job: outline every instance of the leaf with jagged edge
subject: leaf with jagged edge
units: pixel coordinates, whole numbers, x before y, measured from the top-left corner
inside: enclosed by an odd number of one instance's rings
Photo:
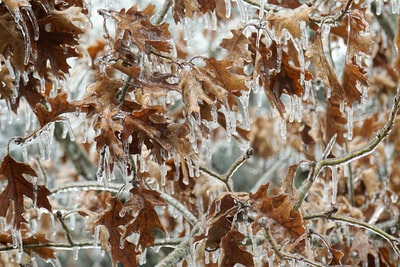
[[[6,187],[0,195],[0,216],[7,217],[7,211],[11,212],[11,210],[15,213],[15,217],[13,219],[13,227],[19,229],[22,222],[26,222],[23,216],[22,216],[25,210],[24,203],[24,196],[33,200],[39,208],[44,208],[51,212],[52,210],[48,197],[51,193],[44,185],[37,185],[36,189],[33,188],[36,187],[23,176],[37,177],[36,172],[27,164],[14,160],[10,155],[6,155],[2,162],[0,169],[0,180],[7,179],[8,182]]]
[[[106,199],[109,206],[107,210],[105,211],[95,223],[97,225],[102,225],[106,228],[108,232],[109,252],[113,263],[113,266],[117,266],[118,262],[122,263],[125,267],[136,267],[138,266],[136,258],[140,253],[136,251],[136,245],[132,243],[125,240],[125,238],[131,234],[128,232],[124,233],[123,229],[134,217],[128,213],[125,213],[123,217],[121,217],[121,210],[123,209],[123,205],[119,199],[115,197]],[[102,243],[103,247],[108,247],[108,246],[103,244]],[[122,242],[123,246],[121,246],[121,242]],[[122,237],[123,241],[120,240]]]
[[[249,267],[254,266],[253,255],[244,248],[241,244],[245,236],[236,229],[232,228],[225,236],[221,238],[221,247],[223,252],[222,256],[221,265],[219,266],[228,267],[233,267],[236,263]]]

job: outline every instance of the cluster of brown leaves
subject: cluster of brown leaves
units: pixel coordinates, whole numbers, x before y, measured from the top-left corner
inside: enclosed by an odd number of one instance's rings
[[[327,207],[323,197],[333,179],[330,170],[322,171],[307,200],[298,211],[293,208],[298,196],[295,182],[297,165],[293,165],[279,188],[268,182],[252,192],[226,192],[224,184],[205,172],[206,163],[202,154],[204,143],[220,141],[222,129],[237,139],[249,141],[256,151],[256,158],[267,161],[286,149],[310,160],[321,157],[318,153],[336,133],[338,146],[351,150],[364,144],[384,124],[379,112],[355,125],[353,141],[346,140],[347,120],[344,110],[364,101],[365,88],[378,95],[381,106],[387,105],[387,96],[398,81],[398,57],[393,71],[390,52],[381,44],[374,44],[369,27],[372,22],[362,4],[334,5],[326,2],[313,6],[295,1],[268,1],[279,8],[277,12],[267,12],[258,25],[247,25],[242,29],[231,29],[231,36],[222,40],[220,47],[224,49],[225,57],[211,58],[195,56],[190,60],[179,56],[181,42],[175,42],[168,23],[153,25],[151,21],[156,9],[152,4],[141,10],[136,5],[119,11],[99,10],[104,19],[113,21],[115,28],[113,37],[105,27],[105,40],[98,41],[97,47],[89,47],[87,52],[98,65],[90,68],[90,83],[83,98],[70,101],[68,93],[52,84],[53,80],[64,79],[70,68],[66,59],[78,56],[79,37],[85,32],[88,12],[83,1],[22,1],[3,1],[0,5],[0,61],[5,65],[0,70],[0,96],[8,102],[12,111],[17,114],[24,98],[37,118],[37,129],[23,137],[13,139],[17,145],[40,135],[42,130],[56,122],[66,120],[69,113],[84,113],[94,132],[94,138],[82,147],[83,153],[95,153],[94,159],[99,161],[98,177],[113,173],[118,165],[126,187],[133,185],[129,192],[120,191],[116,196],[103,192],[81,192],[78,213],[87,219],[87,229],[92,235],[99,226],[101,247],[109,253],[114,265],[119,262],[126,266],[138,266],[137,257],[154,244],[156,228],[183,237],[192,226],[182,227],[188,223],[167,212],[157,213],[154,207],[166,205],[159,192],[151,188],[153,183],[185,206],[199,219],[206,211],[206,218],[201,224],[203,231],[192,240],[199,253],[195,259],[199,265],[204,264],[204,251],[221,251],[220,266],[256,266],[251,249],[259,245],[270,255],[277,250],[333,265],[346,264],[363,265],[371,256],[392,267],[389,246],[373,244],[365,232],[353,227],[348,230],[354,237],[336,242],[339,232],[344,230],[322,219],[310,222],[314,232],[306,233],[303,213],[319,212]],[[60,202],[48,200],[51,193],[45,184],[37,184],[39,174],[30,164],[17,161],[7,152],[0,167],[0,180],[4,185],[0,198],[0,214],[9,226],[0,236],[0,245],[14,246],[15,230],[20,231],[25,253],[30,256],[34,253],[45,259],[56,258],[53,249],[33,245],[49,242],[49,236],[39,232],[29,231],[28,219],[40,219],[32,212],[36,208],[45,208],[50,214]],[[354,163],[347,175],[340,168],[337,189],[338,214],[376,223],[386,222],[399,210],[396,200],[388,204],[387,198],[395,199],[399,188],[398,167],[380,147],[376,153]],[[291,121],[287,131],[287,144],[279,146],[274,119],[259,114],[258,107],[250,106],[249,113],[253,120],[250,130],[238,127],[245,108],[238,99],[250,90],[249,85],[262,88],[272,110],[277,110],[281,121]],[[176,23],[218,11],[226,4],[221,1],[191,1],[181,0],[172,2],[172,16]],[[327,51],[334,42],[345,43],[346,53],[341,76]],[[365,56],[372,56],[372,68],[383,70],[391,80],[383,84],[379,79],[368,79]],[[288,111],[285,96],[300,102],[305,111],[300,119],[292,124],[293,110]],[[376,177],[380,170],[372,161],[378,162],[378,166],[391,166],[390,182],[384,184]],[[361,177],[354,185],[354,196],[350,197],[350,189],[346,181],[352,177]],[[307,237],[315,243],[315,254],[311,254],[304,241]],[[344,7],[348,7],[340,18],[325,15]],[[397,153],[399,149],[397,138],[389,139]],[[324,92],[318,92],[314,86],[319,81]],[[50,219],[50,215],[41,217],[41,224]],[[359,253],[359,259],[351,258],[353,253]],[[312,19],[316,13],[324,19]],[[390,211],[382,211],[381,206],[387,206]],[[398,34],[394,41],[400,47]],[[62,215],[59,219],[65,229]]]

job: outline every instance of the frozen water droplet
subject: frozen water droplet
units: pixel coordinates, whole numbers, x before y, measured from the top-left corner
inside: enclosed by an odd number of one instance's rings
[[[347,117],[347,138],[348,140],[352,140],[353,134],[353,109],[350,107],[346,107]]]
[[[225,0],[225,12],[226,12],[225,14],[226,18],[230,18],[231,14],[231,0]]]

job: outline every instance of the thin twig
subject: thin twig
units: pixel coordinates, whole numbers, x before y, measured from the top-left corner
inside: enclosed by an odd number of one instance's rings
[[[366,156],[372,153],[376,148],[390,133],[394,126],[396,116],[398,112],[400,105],[400,86],[398,86],[396,94],[394,97],[392,108],[391,108],[388,119],[383,128],[378,132],[374,138],[365,145],[346,154],[335,158],[330,158],[322,159],[315,163],[315,166],[310,169],[309,175],[307,179],[303,184],[298,198],[294,206],[294,210],[298,210],[306,197],[311,187],[318,176],[320,172],[324,167],[329,166],[341,165],[349,163],[355,160]]]
[[[128,76],[127,80],[125,82],[124,86],[120,92],[119,91],[118,97],[118,101],[119,105],[122,105],[129,87],[130,86],[131,76]]]
[[[242,164],[254,154],[254,150],[251,148],[249,148],[244,155],[243,155],[235,161],[223,175],[218,174],[215,172],[205,167],[200,167],[200,170],[221,181],[226,185],[227,189],[229,192],[233,192],[233,186],[231,180],[232,177],[235,172],[239,169]]]
[[[349,9],[353,1],[354,0],[348,0],[344,8],[341,9],[336,15],[323,17],[317,17],[311,16],[309,17],[310,21],[317,23],[324,23],[331,24],[335,24],[341,21],[348,12]]]
[[[68,241],[71,246],[74,246],[75,244],[73,240],[72,236],[68,227],[65,223],[64,218],[61,212],[62,211],[57,211],[56,214],[57,219],[59,220],[65,232],[66,236],[66,237]]]
[[[264,3],[264,10],[272,12],[277,12],[285,9],[286,8],[276,5],[272,4]],[[260,1],[258,0],[245,0],[243,1],[253,6],[260,8]]]
[[[200,223],[199,223],[194,226],[194,227],[190,233],[190,235],[185,238],[184,239],[172,252],[159,263],[155,266],[158,267],[173,267],[182,260],[190,253],[191,243],[192,237],[197,234],[200,228]]]
[[[165,17],[168,11],[169,10],[172,3],[172,0],[165,0],[163,5],[161,9],[153,18],[153,24],[157,25],[161,24],[161,23]]]
[[[376,226],[370,224],[350,217],[346,217],[333,214],[337,211],[334,212],[330,211],[326,211],[321,213],[309,215],[304,217],[303,220],[308,220],[318,218],[323,218],[331,220],[340,221],[354,226],[363,228],[368,230],[374,233],[389,242],[395,253],[399,256],[400,256],[400,249],[397,247],[400,243],[400,239],[394,236],[389,234]]]
[[[74,247],[78,247],[82,249],[93,249],[93,241],[92,240],[88,241],[74,242],[72,246],[70,243],[55,243],[51,242],[47,243],[27,244],[24,244],[23,247],[24,249],[33,248],[41,248],[45,247],[52,248],[59,248],[67,250],[68,249],[73,249]],[[0,251],[8,251],[16,249],[12,246],[3,246],[5,247],[0,247]]]
[[[277,243],[270,230],[270,228],[265,225],[263,226],[265,237],[265,238],[271,246],[271,247],[275,254],[276,255],[282,260],[286,259],[301,262],[307,263],[309,265],[319,267],[325,266],[321,264],[308,259],[300,256],[290,254],[283,252]]]

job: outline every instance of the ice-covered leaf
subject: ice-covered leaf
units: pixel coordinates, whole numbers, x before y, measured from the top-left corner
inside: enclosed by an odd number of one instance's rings
[[[116,22],[116,36],[122,36],[125,42],[138,46],[139,51],[147,53],[154,52],[168,52],[171,50],[171,46],[169,42],[170,34],[167,23],[163,23],[157,26],[153,25],[150,21],[151,16],[154,14],[155,6],[150,4],[143,11],[139,11],[136,5],[127,10],[123,9],[119,12],[111,11],[103,11],[103,15],[112,17]]]
[[[310,13],[314,11],[314,7],[304,4],[294,9],[284,9],[275,13],[270,12],[266,19],[270,23],[270,28],[274,30],[279,38],[283,36],[283,30],[285,29],[295,38],[300,39],[302,35],[302,31],[300,27],[300,22],[303,21],[308,22]]]
[[[259,232],[260,227],[259,220],[264,217],[272,219],[276,221],[282,227],[283,231],[280,232],[280,238],[283,238],[286,234],[292,238],[295,239],[305,233],[305,226],[300,212],[293,209],[293,199],[289,195],[285,194],[280,194],[269,196],[267,192],[268,192],[269,184],[265,184],[260,187],[256,193],[250,193],[249,197],[253,203],[253,209],[257,212],[257,216],[253,225],[253,233]],[[276,227],[275,225],[270,227]]]
[[[159,193],[153,190],[142,189],[137,187],[135,187],[129,191],[132,195],[131,197],[124,205],[127,209],[131,209],[136,216],[134,221],[126,227],[127,232],[137,232],[140,236],[138,242],[141,245],[142,249],[154,245],[154,232],[155,228],[157,228],[164,231],[164,228],[161,223],[158,215],[155,210],[155,206],[165,206],[165,202],[161,198]]]
[[[134,218],[128,213],[124,213],[124,216],[121,217],[121,210],[123,209],[123,205],[119,199],[115,197],[106,199],[109,206],[108,208],[101,216],[96,222],[96,225],[103,225],[107,229],[109,238],[108,240],[110,248],[109,247],[109,252],[114,266],[116,266],[118,262],[122,263],[126,267],[134,267],[138,266],[137,262],[136,257],[139,254],[136,250],[136,245],[132,243],[125,240],[125,237],[131,233],[126,233],[126,235],[123,235],[121,227],[123,228]]]
[[[50,106],[50,108],[45,107],[42,103],[38,103],[34,111],[38,118],[39,122],[42,127],[46,125],[47,123],[64,119],[60,116],[66,113],[75,112],[77,107],[69,102],[68,102],[66,93],[60,93],[54,98],[49,98],[47,101]]]
[[[207,220],[206,224],[207,230],[205,235],[201,235],[196,237],[196,241],[204,239],[206,240],[205,247],[209,250],[213,250],[218,249],[221,245],[221,240],[232,228],[234,223],[234,219],[237,218],[237,214],[241,211],[244,206],[245,205],[241,205],[246,202],[248,198],[246,193],[234,193],[229,194],[225,194],[219,197],[211,204],[208,212],[207,213]]]
[[[245,236],[237,230],[233,228],[223,237],[221,239],[221,245],[223,252],[223,254],[220,266],[228,267],[232,267],[236,264],[240,264],[244,266],[250,266],[248,267],[254,266],[253,255],[249,252],[245,250],[241,243]]]
[[[239,30],[234,30],[236,29],[230,31],[234,35],[230,38],[227,38],[223,39],[221,43],[221,47],[225,48],[227,50],[229,57],[235,60],[241,59],[244,60],[250,60],[251,54],[249,50],[248,49],[248,45],[250,42],[246,36]]]
[[[10,155],[6,155],[2,162],[0,169],[0,179],[2,180],[7,179],[7,185],[3,192],[0,195],[0,216],[5,217],[7,216],[7,211],[15,213],[13,224],[14,228],[20,228],[20,223],[27,221],[22,216],[25,210],[24,203],[24,196],[29,198],[36,203],[37,207],[44,208],[52,212],[52,208],[47,197],[50,195],[50,191],[43,185],[39,185],[34,189],[35,186],[24,177],[37,177],[36,172],[27,164],[14,160]]]
[[[173,10],[172,8],[173,13],[173,17],[176,23],[180,21],[185,17],[192,18],[194,17],[195,12],[199,10],[199,4],[197,1],[189,0],[176,0],[178,1],[174,1]]]

